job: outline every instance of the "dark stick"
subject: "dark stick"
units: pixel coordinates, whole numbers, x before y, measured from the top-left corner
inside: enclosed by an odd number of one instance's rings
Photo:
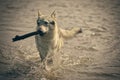
[[[27,38],[31,36],[39,34],[40,31],[35,31],[21,36],[17,35],[14,37],[16,38],[12,38],[12,40],[13,42]]]

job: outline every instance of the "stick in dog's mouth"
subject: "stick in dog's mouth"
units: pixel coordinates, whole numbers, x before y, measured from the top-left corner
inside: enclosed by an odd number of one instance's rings
[[[38,35],[43,36],[47,33],[41,32],[43,31],[37,30],[39,31],[36,31],[22,35],[21,36],[17,35],[13,38],[12,39],[13,42],[21,40],[32,36],[40,34]]]

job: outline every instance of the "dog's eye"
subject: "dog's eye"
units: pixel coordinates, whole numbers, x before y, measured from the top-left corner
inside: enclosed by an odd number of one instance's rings
[[[48,25],[47,24],[49,23],[45,21],[44,24]]]
[[[39,26],[41,22],[38,18],[37,23]]]
[[[51,22],[50,23],[50,24],[55,25],[55,22],[53,21]]]

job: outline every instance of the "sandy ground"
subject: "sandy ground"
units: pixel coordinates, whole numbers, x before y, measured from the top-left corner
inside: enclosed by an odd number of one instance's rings
[[[21,35],[35,30],[36,26],[37,12],[38,9],[40,9],[42,13],[48,15],[55,9],[57,13],[58,25],[63,28],[77,27],[81,27],[83,29],[83,33],[78,35],[74,38],[70,40],[66,41],[64,47],[60,50],[62,63],[60,68],[54,72],[57,75],[53,76],[49,76],[45,77],[45,79],[50,80],[120,80],[120,1],[118,0],[33,0],[0,0],[0,80],[43,80],[44,75],[41,69],[40,68],[40,61],[37,49],[36,48],[34,37],[29,38],[18,42],[12,42],[12,38],[17,34]]]

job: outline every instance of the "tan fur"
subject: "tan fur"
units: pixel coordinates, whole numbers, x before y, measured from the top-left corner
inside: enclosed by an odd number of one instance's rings
[[[41,29],[41,31],[45,32],[47,33],[43,36],[37,35],[35,37],[38,51],[40,52],[41,61],[42,61],[46,70],[50,70],[54,67],[53,66],[59,65],[59,61],[60,56],[56,54],[58,54],[58,52],[63,45],[65,39],[68,39],[73,37],[80,32],[81,32],[81,29],[79,27],[73,28],[69,30],[65,30],[57,26],[56,18],[55,16],[55,12],[52,13],[50,17],[42,17],[44,16],[39,13],[41,12],[38,12],[38,18],[41,18],[39,19],[45,21],[45,20],[49,22],[52,21],[56,22],[55,23],[55,24],[51,26],[50,24],[45,26],[46,25],[37,26],[37,30]],[[42,29],[43,27],[45,29]],[[58,60],[56,60],[57,58]]]

